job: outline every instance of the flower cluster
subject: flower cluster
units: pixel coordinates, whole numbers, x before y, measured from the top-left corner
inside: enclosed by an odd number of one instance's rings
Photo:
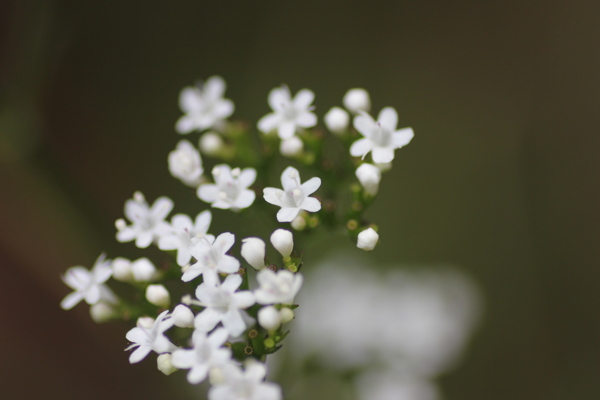
[[[81,267],[71,267],[62,279],[73,291],[60,304],[65,309],[70,309],[83,299],[89,304],[92,318],[98,322],[119,318],[135,320],[137,324],[125,335],[130,344],[130,363],[137,363],[156,352],[158,369],[167,375],[179,370],[187,370],[187,380],[191,385],[210,380],[209,399],[276,400],[283,398],[279,386],[265,381],[267,356],[279,350],[289,331],[282,330],[295,316],[295,299],[302,285],[303,254],[297,250],[294,238],[321,227],[335,232],[343,228],[361,250],[374,250],[379,238],[377,226],[366,221],[363,214],[377,194],[382,173],[389,169],[395,150],[407,144],[413,136],[410,128],[397,130],[397,113],[392,107],[383,108],[376,122],[369,114],[370,98],[364,89],[351,89],[343,99],[344,108],[334,106],[324,117],[325,125],[350,157],[342,159],[328,152],[312,104],[316,95],[308,89],[301,89],[293,98],[287,86],[272,89],[267,98],[272,111],[258,121],[258,140],[253,140],[245,124],[228,121],[234,110],[233,101],[223,98],[226,87],[224,80],[215,76],[196,86],[182,89],[179,101],[183,114],[174,128],[179,134],[202,133],[196,148],[189,140],[181,140],[168,156],[168,169],[174,177],[195,190],[197,197],[215,210],[229,210],[257,220],[253,225],[259,232],[268,222],[274,224],[268,236],[276,257],[267,258],[270,248],[259,235],[243,238],[238,251],[235,233],[228,231],[213,235],[209,231],[213,216],[211,210],[203,210],[195,217],[179,213],[168,219],[175,205],[169,197],[159,197],[150,205],[140,191],[124,203],[125,218],[116,220],[118,242],[133,242],[140,250],[153,245],[165,252],[166,259],[155,265],[145,257],[133,261],[118,257],[108,261],[102,254],[91,271]],[[281,188],[270,186],[271,171],[281,157],[290,164],[279,173]],[[106,283],[111,277],[127,284],[136,295],[114,293]],[[216,161],[205,169],[203,156]],[[250,273],[255,274],[256,288],[251,288]],[[279,226],[287,222],[296,233]],[[354,114],[353,129],[349,126],[350,114]],[[370,153],[373,163],[363,162]],[[131,301],[144,298],[142,304]]]

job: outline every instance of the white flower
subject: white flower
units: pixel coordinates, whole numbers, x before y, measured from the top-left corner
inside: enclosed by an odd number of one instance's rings
[[[130,355],[129,360],[131,364],[139,362],[147,356],[152,350],[159,354],[174,351],[177,347],[172,344],[164,334],[164,332],[173,326],[173,322],[167,310],[160,314],[150,327],[144,325],[147,325],[140,317],[136,327],[127,332],[126,337],[132,344],[125,349],[128,350],[137,347]]]
[[[163,285],[159,284],[149,285],[146,289],[146,298],[150,303],[160,307],[167,308],[170,303],[170,295],[167,289]]]
[[[258,313],[258,321],[261,326],[266,329],[270,331],[274,331],[281,325],[282,321],[281,315],[277,309],[273,306],[268,306],[260,309]]]
[[[123,219],[117,220],[116,224],[118,231],[116,237],[119,242],[128,242],[134,240],[136,241],[136,246],[140,248],[147,248],[152,242],[152,241],[169,232],[170,228],[168,224],[164,220],[173,208],[173,204],[172,200],[166,197],[159,197],[150,208],[144,197],[140,192],[136,192],[133,199],[126,200],[124,213],[133,224],[128,227]]]
[[[162,250],[177,250],[177,262],[179,266],[184,266],[190,262],[191,258],[191,250],[198,242],[202,241],[205,236],[212,241],[214,241],[214,236],[207,233],[212,220],[212,215],[209,210],[205,210],[197,215],[194,224],[190,217],[184,214],[178,214],[174,215],[171,221],[171,229],[170,233],[161,237],[158,242],[158,247]]]
[[[294,246],[293,237],[292,233],[288,230],[282,229],[277,229],[271,234],[270,240],[273,246],[283,257],[285,259],[289,258]]]
[[[287,270],[281,270],[274,272],[268,269],[262,269],[257,275],[257,280],[260,286],[259,288],[255,290],[256,302],[260,304],[293,304],[294,299],[301,287],[303,279],[300,274],[294,274]]]
[[[220,77],[214,76],[208,79],[202,87],[187,87],[182,90],[180,94],[179,103],[181,109],[185,114],[177,121],[176,130],[183,135],[195,130],[203,131],[202,130],[213,127],[222,120],[228,118],[234,112],[234,105],[231,100],[223,98],[226,87],[225,81]]]
[[[172,313],[172,317],[175,326],[183,328],[189,328],[193,327],[194,315],[190,308],[183,304],[178,304],[174,309]]]
[[[263,240],[259,238],[254,237],[250,237],[242,240],[241,254],[244,259],[253,267],[257,270],[265,268],[265,244]]]
[[[186,184],[193,187],[197,187],[200,183],[200,179],[203,173],[202,161],[199,153],[189,141],[185,140],[181,140],[177,145],[176,149],[169,153],[168,160],[169,170],[173,176],[179,179]]]
[[[358,113],[360,111],[369,112],[371,104],[369,93],[365,89],[359,88],[355,88],[349,90],[345,95],[343,99],[343,103],[346,108],[350,111],[354,113]]]
[[[282,400],[282,395],[280,387],[273,383],[264,381],[266,374],[266,368],[264,364],[255,361],[248,363],[244,371],[238,366],[232,363],[226,365],[222,368],[224,377],[224,382],[212,387],[208,394],[209,400]]]
[[[192,336],[193,349],[179,349],[173,352],[172,357],[172,364],[176,367],[182,369],[190,369],[187,375],[187,379],[190,384],[197,384],[203,381],[208,375],[209,370],[213,367],[221,366],[227,363],[231,358],[231,350],[226,348],[221,347],[226,341],[229,334],[226,329],[221,328],[216,330],[208,337],[206,332],[195,330]]]
[[[296,136],[292,136],[291,138],[280,141],[280,151],[282,155],[289,157],[295,157],[301,155],[303,151],[303,143],[300,138]]]
[[[375,166],[371,164],[367,163],[363,163],[357,168],[355,173],[357,178],[361,184],[367,194],[373,196],[377,194],[379,188],[379,184],[381,180],[381,170]]]
[[[231,209],[235,211],[241,209],[249,207],[254,202],[255,194],[253,190],[247,188],[254,183],[256,176],[256,169],[248,168],[241,170],[239,168],[231,169],[227,164],[222,164],[214,167],[212,173],[215,184],[204,184],[199,187],[197,193],[198,197],[205,202],[212,203],[212,207],[223,209]]]
[[[238,271],[240,266],[239,261],[235,258],[225,254],[233,245],[235,241],[235,237],[232,233],[226,232],[218,236],[216,239],[206,236],[203,241],[199,242],[191,249],[191,253],[197,261],[186,270],[182,276],[182,281],[187,282],[203,274],[203,280],[213,285],[218,284],[218,272],[230,274]]]
[[[321,179],[317,177],[313,177],[303,184],[300,183],[300,178],[298,170],[292,167],[288,167],[282,172],[281,179],[283,190],[275,188],[266,187],[263,191],[264,199],[269,203],[281,207],[276,219],[280,222],[291,222],[298,214],[302,209],[311,212],[318,212],[321,208],[321,204],[315,197],[307,197],[316,191],[321,186]]]
[[[344,110],[338,107],[332,107],[327,113],[324,118],[324,121],[328,129],[333,133],[337,134],[344,133],[348,128],[349,121],[349,117],[348,113]]]
[[[354,142],[350,149],[350,155],[357,157],[365,157],[371,150],[374,163],[388,163],[394,159],[394,150],[402,147],[406,145],[410,142],[414,135],[412,128],[407,128],[396,130],[398,117],[395,109],[391,107],[386,107],[379,112],[378,121],[374,121],[371,116],[363,112],[354,119],[354,127],[365,137]]]
[[[366,251],[370,251],[374,249],[379,239],[378,233],[372,228],[369,228],[362,231],[358,234],[357,247]]]
[[[105,254],[101,254],[96,261],[91,271],[81,266],[70,267],[62,277],[64,283],[74,290],[61,301],[61,308],[68,310],[72,308],[82,300],[91,305],[98,303],[102,300],[111,303],[115,303],[117,299],[113,292],[104,284],[112,275],[112,269],[109,261],[105,259]]]
[[[312,109],[311,104],[314,99],[314,93],[307,89],[300,90],[292,100],[288,86],[283,85],[282,87],[272,89],[268,97],[268,101],[270,106],[274,112],[262,117],[258,122],[258,129],[264,133],[268,133],[277,128],[279,137],[283,140],[291,138],[299,127],[304,128],[309,128],[315,126],[317,122],[317,118],[315,114],[311,112]]]
[[[229,332],[231,336],[236,337],[242,334],[246,328],[246,324],[242,315],[242,310],[251,306],[255,303],[254,295],[249,291],[244,291],[236,292],[242,281],[242,277],[236,274],[227,276],[223,283],[217,286],[206,283],[199,285],[196,291],[196,296],[202,304],[206,308],[196,316],[194,325],[197,330],[206,331],[210,331],[221,321],[225,329]]]

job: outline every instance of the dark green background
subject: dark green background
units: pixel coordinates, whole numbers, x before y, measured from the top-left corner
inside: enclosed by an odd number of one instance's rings
[[[412,126],[417,134],[411,145],[397,152],[393,171],[384,176],[379,199],[368,215],[380,224],[382,240],[372,258],[385,263],[425,264],[450,263],[461,267],[482,285],[486,300],[486,316],[461,365],[439,381],[447,400],[600,399],[600,302],[598,157],[600,148],[600,3],[595,1],[315,1],[0,1],[0,333],[2,398],[135,399],[191,398],[183,376],[164,378],[151,360],[130,367],[124,352],[126,324],[96,326],[88,319],[86,306],[64,313],[57,304],[69,291],[57,277],[70,265],[91,265],[101,251],[134,258],[146,254],[114,240],[114,220],[122,215],[123,202],[139,189],[150,199],[167,194],[175,200],[176,211],[194,213],[203,205],[171,177],[165,159],[180,137],[172,129],[180,113],[176,102],[180,88],[216,73],[224,76],[229,86],[227,94],[236,104],[235,118],[255,121],[268,111],[266,96],[270,89],[286,82],[294,92],[307,86],[316,92],[316,110],[320,117],[351,87],[365,87],[371,92],[375,111],[388,104],[397,108],[401,126]],[[229,229],[228,213],[215,213],[214,233]],[[240,236],[250,229],[239,227]]]

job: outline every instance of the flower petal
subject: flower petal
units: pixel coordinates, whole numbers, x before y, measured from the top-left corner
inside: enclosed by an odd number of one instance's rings
[[[287,192],[291,191],[297,187],[300,180],[300,176],[298,170],[292,166],[286,168],[283,172],[281,176],[281,180],[283,189]]]
[[[239,310],[235,309],[231,309],[223,315],[222,320],[223,326],[229,331],[232,336],[236,337],[242,334],[246,328],[245,324]]]
[[[83,294],[80,292],[73,292],[69,294],[61,301],[60,305],[62,309],[67,310],[71,309],[80,302],[83,298]]]
[[[355,128],[365,137],[371,137],[374,130],[379,128],[376,123],[370,115],[361,111],[360,115],[356,116],[353,123]]]
[[[320,210],[321,208],[321,204],[318,199],[317,199],[313,197],[308,197],[301,203],[300,208],[310,212],[316,212]]]
[[[288,139],[294,136],[296,129],[296,123],[293,121],[284,121],[279,124],[278,131],[278,136],[283,140]]]
[[[314,113],[308,112],[306,112],[301,114],[296,117],[295,122],[298,126],[305,128],[307,128],[314,127],[317,123],[317,117]]]
[[[307,89],[302,89],[296,94],[293,100],[293,104],[295,108],[300,109],[306,109],[310,106],[314,99],[315,95],[311,90]]]
[[[192,132],[195,128],[196,130],[196,124],[194,118],[188,115],[182,115],[184,116],[180,117],[176,123],[175,128],[176,131],[181,134],[186,134]]]
[[[196,359],[195,351],[186,349],[180,349],[173,352],[172,355],[171,362],[176,368],[185,369],[191,368],[194,364]]]
[[[282,207],[277,214],[277,218],[278,222],[291,222],[298,214],[300,210],[300,208],[285,207]]]
[[[237,307],[243,309],[247,308],[255,304],[255,297],[253,293],[249,291],[239,291],[241,292],[237,292],[233,295]]]
[[[269,203],[277,206],[281,206],[282,205],[281,198],[283,196],[284,192],[280,189],[267,187],[263,189],[263,197],[265,201]]]
[[[251,168],[246,168],[241,171],[241,172],[238,179],[242,187],[246,188],[250,186],[255,182],[256,176],[257,174],[255,169]]]
[[[355,157],[363,157],[371,151],[373,147],[372,142],[368,139],[364,138],[356,141],[352,144],[350,150],[350,154]]]
[[[164,220],[171,211],[174,205],[171,199],[163,196],[156,199],[150,211],[150,213],[155,220]]]
[[[275,111],[282,111],[285,107],[290,105],[291,101],[291,97],[289,89],[286,85],[282,85],[281,87],[272,89],[268,96],[268,102],[271,108]]]
[[[215,104],[212,109],[212,112],[214,119],[219,120],[225,119],[232,115],[235,109],[234,103],[228,99],[222,99]]]
[[[221,314],[213,308],[208,308],[196,315],[194,322],[195,329],[202,331],[207,332],[211,331],[221,320]]]
[[[185,88],[180,92],[179,101],[179,106],[181,110],[185,113],[189,113],[198,110],[202,107],[202,101],[198,89],[190,86]]]
[[[197,196],[202,200],[208,203],[214,203],[218,198],[220,190],[218,186],[214,184],[204,184],[199,187],[197,191]]]
[[[321,179],[317,177],[313,177],[301,185],[302,190],[305,196],[306,195],[307,196],[314,193],[321,185]]]
[[[258,121],[257,126],[260,131],[266,134],[274,130],[279,124],[281,120],[281,115],[275,113],[271,113],[264,116]]]
[[[217,268],[219,272],[230,274],[234,273],[238,271],[240,267],[240,263],[237,259],[233,257],[228,255],[224,255],[222,259],[220,261]]]
[[[136,238],[136,246],[139,248],[146,248],[152,243],[153,239],[153,232],[143,231],[139,232]]]
[[[187,379],[190,384],[197,384],[203,381],[207,377],[208,373],[209,365],[207,364],[200,364],[196,363],[190,370],[187,375]]]
[[[243,209],[248,207],[252,205],[255,199],[256,195],[254,191],[249,189],[246,189],[241,192],[233,204],[232,207],[238,209]]]
[[[223,78],[219,76],[212,76],[207,80],[203,86],[203,93],[207,100],[213,101],[220,98],[224,95],[226,88],[226,84]]]
[[[151,352],[151,348],[146,345],[142,345],[132,352],[129,358],[130,365],[131,364],[137,363],[141,361]]]
[[[386,163],[391,162],[394,158],[394,149],[390,147],[374,147],[372,151],[372,157],[374,162],[377,163]]]
[[[221,285],[221,289],[225,291],[233,293],[241,285],[242,281],[242,277],[237,274],[233,274],[235,275],[231,275],[227,276],[223,283]]]
[[[391,107],[386,107],[381,110],[378,117],[378,121],[382,127],[392,132],[396,130],[397,125],[398,121],[398,117],[397,113],[395,109]]]

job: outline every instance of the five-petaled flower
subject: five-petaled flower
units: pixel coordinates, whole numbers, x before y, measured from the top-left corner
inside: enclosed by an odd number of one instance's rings
[[[173,204],[172,200],[166,197],[159,197],[150,208],[141,192],[136,192],[133,199],[126,200],[124,212],[126,216],[133,223],[128,227],[124,220],[120,219],[116,221],[116,226],[118,230],[116,237],[119,242],[127,242],[135,240],[137,247],[142,248],[148,247],[154,239],[157,239],[163,235],[169,233],[171,227],[164,220],[173,208]]]
[[[247,187],[252,185],[256,178],[256,170],[251,168],[246,168],[242,170],[235,168],[232,170],[226,163],[213,167],[212,174],[216,184],[203,184],[197,189],[197,194],[200,199],[206,202],[211,203],[214,208],[238,210],[249,207],[255,201],[255,192]]]
[[[147,320],[143,318],[138,319],[137,326],[126,333],[126,339],[133,343],[124,350],[129,350],[138,347],[130,354],[129,361],[131,364],[139,362],[147,356],[152,350],[159,354],[174,351],[177,347],[172,344],[164,334],[164,332],[173,326],[173,320],[166,309],[155,319],[151,325],[142,323]]]
[[[184,214],[178,214],[174,215],[171,221],[172,232],[159,238],[158,247],[162,250],[177,250],[177,264],[183,267],[191,261],[191,249],[206,236],[212,244],[214,240],[214,236],[207,233],[212,219],[212,214],[208,209],[198,214],[194,224],[190,217]]]
[[[218,283],[218,272],[230,274],[239,271],[240,263],[236,258],[225,254],[231,249],[235,241],[235,237],[232,233],[226,232],[219,235],[217,238],[206,236],[191,248],[191,255],[198,261],[185,270],[182,276],[182,281],[188,282],[202,274],[204,282],[214,285]]]
[[[396,131],[398,116],[396,110],[391,107],[385,107],[379,114],[377,122],[368,113],[362,112],[354,118],[354,126],[364,137],[354,142],[350,149],[350,155],[357,157],[364,157],[371,151],[374,163],[386,163],[391,162],[394,158],[394,150],[402,147],[406,145],[410,142],[414,135],[412,128],[404,128]]]
[[[316,115],[310,111],[312,110],[311,104],[314,99],[314,93],[307,89],[300,90],[292,100],[288,86],[283,85],[282,87],[272,89],[268,97],[268,101],[270,106],[274,112],[266,115],[258,121],[258,129],[264,133],[268,133],[273,130],[277,129],[279,137],[283,140],[293,137],[298,128],[310,128],[316,125],[317,121]]]
[[[231,100],[223,98],[226,87],[225,81],[220,76],[212,76],[201,86],[184,88],[180,94],[179,103],[181,110],[186,114],[179,118],[176,124],[176,130],[182,134],[186,134],[196,130],[201,131],[212,127],[233,114],[234,110],[234,104]]]
[[[104,284],[111,276],[113,271],[110,261],[105,259],[105,254],[101,254],[96,261],[91,271],[81,266],[70,267],[62,277],[63,282],[74,290],[61,301],[61,308],[67,310],[72,308],[82,300],[91,305],[98,303],[100,300],[111,303],[115,303],[117,299],[113,292]]]
[[[277,220],[280,222],[291,222],[298,214],[302,209],[311,212],[318,212],[321,208],[321,204],[318,199],[308,196],[316,191],[321,186],[321,179],[317,177],[313,177],[301,185],[299,171],[292,167],[288,167],[282,172],[281,179],[283,190],[269,187],[263,189],[264,198],[268,203],[282,207],[277,214]]]

